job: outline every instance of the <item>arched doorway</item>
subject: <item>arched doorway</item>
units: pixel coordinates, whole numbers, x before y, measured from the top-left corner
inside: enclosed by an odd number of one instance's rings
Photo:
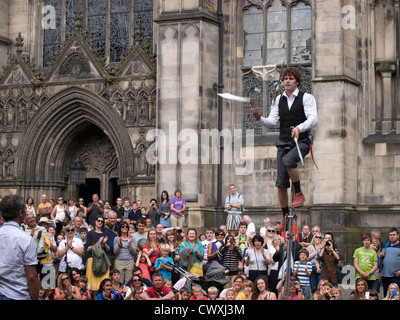
[[[79,156],[86,169],[86,184],[80,187],[80,196],[84,197],[86,205],[90,202],[94,193],[98,194],[103,201],[111,201],[114,190],[109,182],[113,178],[117,183],[119,176],[118,168],[119,164],[115,149],[107,135],[98,127],[88,122],[87,124],[83,123],[80,129],[76,131],[75,136],[71,138],[70,147],[68,148],[69,152],[66,154],[66,158],[72,160]]]
[[[120,185],[126,186],[133,173],[134,158],[131,138],[121,118],[108,101],[83,88],[70,87],[51,98],[41,107],[32,119],[20,139],[21,144],[17,154],[17,172],[22,196],[33,195],[40,200],[40,193],[46,193],[49,198],[55,198],[60,195],[67,196],[75,196],[75,187],[70,185],[70,168],[76,156],[80,156],[82,161],[88,169],[87,179],[100,179],[100,197],[105,200],[113,194],[108,185],[111,178]],[[129,191],[121,188],[121,197]]]

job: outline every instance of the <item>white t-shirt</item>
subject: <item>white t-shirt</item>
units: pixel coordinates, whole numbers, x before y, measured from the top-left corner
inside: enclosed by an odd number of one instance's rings
[[[82,262],[82,257],[75,253],[70,249],[68,249],[65,255],[61,258],[60,262],[59,269],[61,272],[65,272],[67,265],[65,259],[66,257],[68,265],[68,266],[72,268],[75,267],[81,270],[81,269],[85,268]],[[83,244],[81,239],[74,237],[72,241],[72,247],[77,248],[83,248]],[[67,240],[65,239],[60,242],[60,243],[58,247],[58,251],[64,249],[67,245]]]

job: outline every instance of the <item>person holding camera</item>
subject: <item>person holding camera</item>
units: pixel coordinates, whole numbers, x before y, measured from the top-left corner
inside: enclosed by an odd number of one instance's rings
[[[298,277],[291,274],[290,278],[288,300],[305,300],[304,297],[300,284]],[[285,292],[286,288],[285,283],[286,279],[286,275],[284,275],[284,276],[279,282],[277,286],[277,290],[279,291],[278,300],[286,300]]]
[[[150,204],[146,212],[147,217],[151,219],[151,228],[156,228],[156,227],[160,222],[160,216],[161,214],[158,207],[156,199],[151,199],[150,202]]]
[[[225,245],[221,247],[220,252],[222,259],[223,266],[225,266],[228,272],[226,276],[229,280],[229,281],[224,288],[228,288],[233,285],[232,281],[235,276],[242,270],[239,270],[239,264],[243,259],[241,251],[236,244],[234,237],[231,235],[229,235],[226,240]],[[240,267],[243,269],[243,266]]]
[[[340,261],[340,257],[335,247],[333,240],[327,240],[324,245],[318,257],[318,261],[322,262],[321,279],[324,279],[330,282],[333,286],[337,286],[338,282],[338,275],[337,268]]]

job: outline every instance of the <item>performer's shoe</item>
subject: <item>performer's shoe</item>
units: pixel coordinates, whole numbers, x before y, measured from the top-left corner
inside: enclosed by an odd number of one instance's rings
[[[294,207],[299,207],[303,206],[305,199],[305,198],[302,192],[300,190],[300,192],[295,194],[295,197],[293,201],[291,206]]]
[[[278,225],[275,228],[276,231],[281,231],[286,230],[286,218],[283,218],[282,222]]]

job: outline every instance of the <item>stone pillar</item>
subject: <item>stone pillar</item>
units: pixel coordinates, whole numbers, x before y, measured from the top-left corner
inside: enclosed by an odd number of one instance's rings
[[[357,73],[356,29],[343,27],[342,20],[344,16],[341,10],[343,4],[340,0],[329,1],[317,0],[313,8],[313,16],[315,17],[313,51],[314,56],[313,73],[313,88],[312,92],[316,98],[319,117],[319,122],[315,129],[314,153],[319,169],[314,171],[313,201],[314,205],[325,204],[334,204],[353,203],[357,202],[357,135],[357,117],[359,82],[354,78]],[[356,1],[347,1],[349,5],[356,7]]]
[[[215,1],[175,0],[162,0],[160,4],[160,14],[155,20],[158,26],[156,30],[159,41],[157,49],[157,79],[158,99],[157,104],[158,128],[161,132],[159,136],[158,155],[158,166],[156,174],[157,194],[166,189],[173,198],[174,189],[181,189],[183,198],[191,204],[188,220],[188,226],[201,227],[203,220],[199,215],[205,202],[198,199],[205,193],[204,186],[213,183],[204,178],[207,174],[206,170],[212,170],[212,166],[202,166],[201,159],[201,129],[210,129],[217,115],[215,110],[211,110],[207,108],[209,98],[207,94],[218,80],[218,26]]]
[[[393,98],[394,94],[392,90],[392,77],[396,70],[395,62],[376,62],[376,71],[381,75],[382,81],[382,106],[379,108],[380,114],[376,113],[376,125],[377,131],[380,131],[384,133],[387,133],[395,129],[395,110],[393,104]]]

